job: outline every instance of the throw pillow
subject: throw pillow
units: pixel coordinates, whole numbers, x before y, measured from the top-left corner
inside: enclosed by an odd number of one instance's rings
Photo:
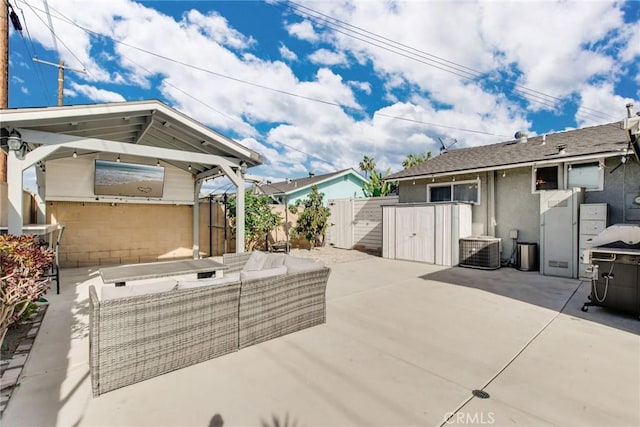
[[[253,271],[260,270],[263,268],[267,258],[267,254],[263,252],[259,251],[253,251],[251,255],[247,261],[241,271]]]
[[[263,269],[267,269],[279,267],[283,266],[285,261],[285,255],[283,254],[267,254],[265,264],[264,262]]]

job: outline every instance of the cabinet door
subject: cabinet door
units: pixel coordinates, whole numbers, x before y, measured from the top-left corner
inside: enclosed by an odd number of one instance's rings
[[[580,219],[580,227],[579,231],[580,235],[584,235],[593,236],[597,235],[601,232],[606,228],[606,222],[603,220],[590,220]]]
[[[580,218],[583,220],[607,220],[607,204],[595,203],[597,204],[580,204]]]

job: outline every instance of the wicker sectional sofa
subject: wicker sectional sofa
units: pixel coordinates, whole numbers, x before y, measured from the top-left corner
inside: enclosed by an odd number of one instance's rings
[[[281,254],[256,253],[225,254],[223,258],[226,269],[223,278],[181,282],[161,281],[152,284],[127,286],[123,288],[103,287],[100,299],[94,286],[89,289],[90,316],[89,321],[90,363],[92,386],[94,396],[235,351],[245,347],[326,322],[325,293],[330,270],[321,263]]]

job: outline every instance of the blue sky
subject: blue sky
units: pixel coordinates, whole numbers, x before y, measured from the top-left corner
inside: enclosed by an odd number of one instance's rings
[[[249,172],[271,181],[356,167],[364,155],[373,156],[381,169],[399,170],[403,159],[410,153],[439,152],[440,140],[462,147],[507,141],[520,129],[533,135],[617,121],[626,115],[625,104],[633,101],[640,112],[640,2],[576,1],[316,1],[307,2],[241,1],[9,0],[24,26],[22,34],[10,31],[10,108],[56,105],[57,68],[32,61],[33,56],[54,63],[61,59],[70,67],[88,73],[65,72],[65,104],[78,104],[158,99],[264,155],[265,164]]]

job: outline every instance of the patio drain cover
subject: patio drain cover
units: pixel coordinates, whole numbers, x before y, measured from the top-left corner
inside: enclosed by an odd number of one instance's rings
[[[477,390],[477,389],[472,391],[472,395],[478,398],[483,399],[487,399],[491,396],[486,391],[482,390]]]

